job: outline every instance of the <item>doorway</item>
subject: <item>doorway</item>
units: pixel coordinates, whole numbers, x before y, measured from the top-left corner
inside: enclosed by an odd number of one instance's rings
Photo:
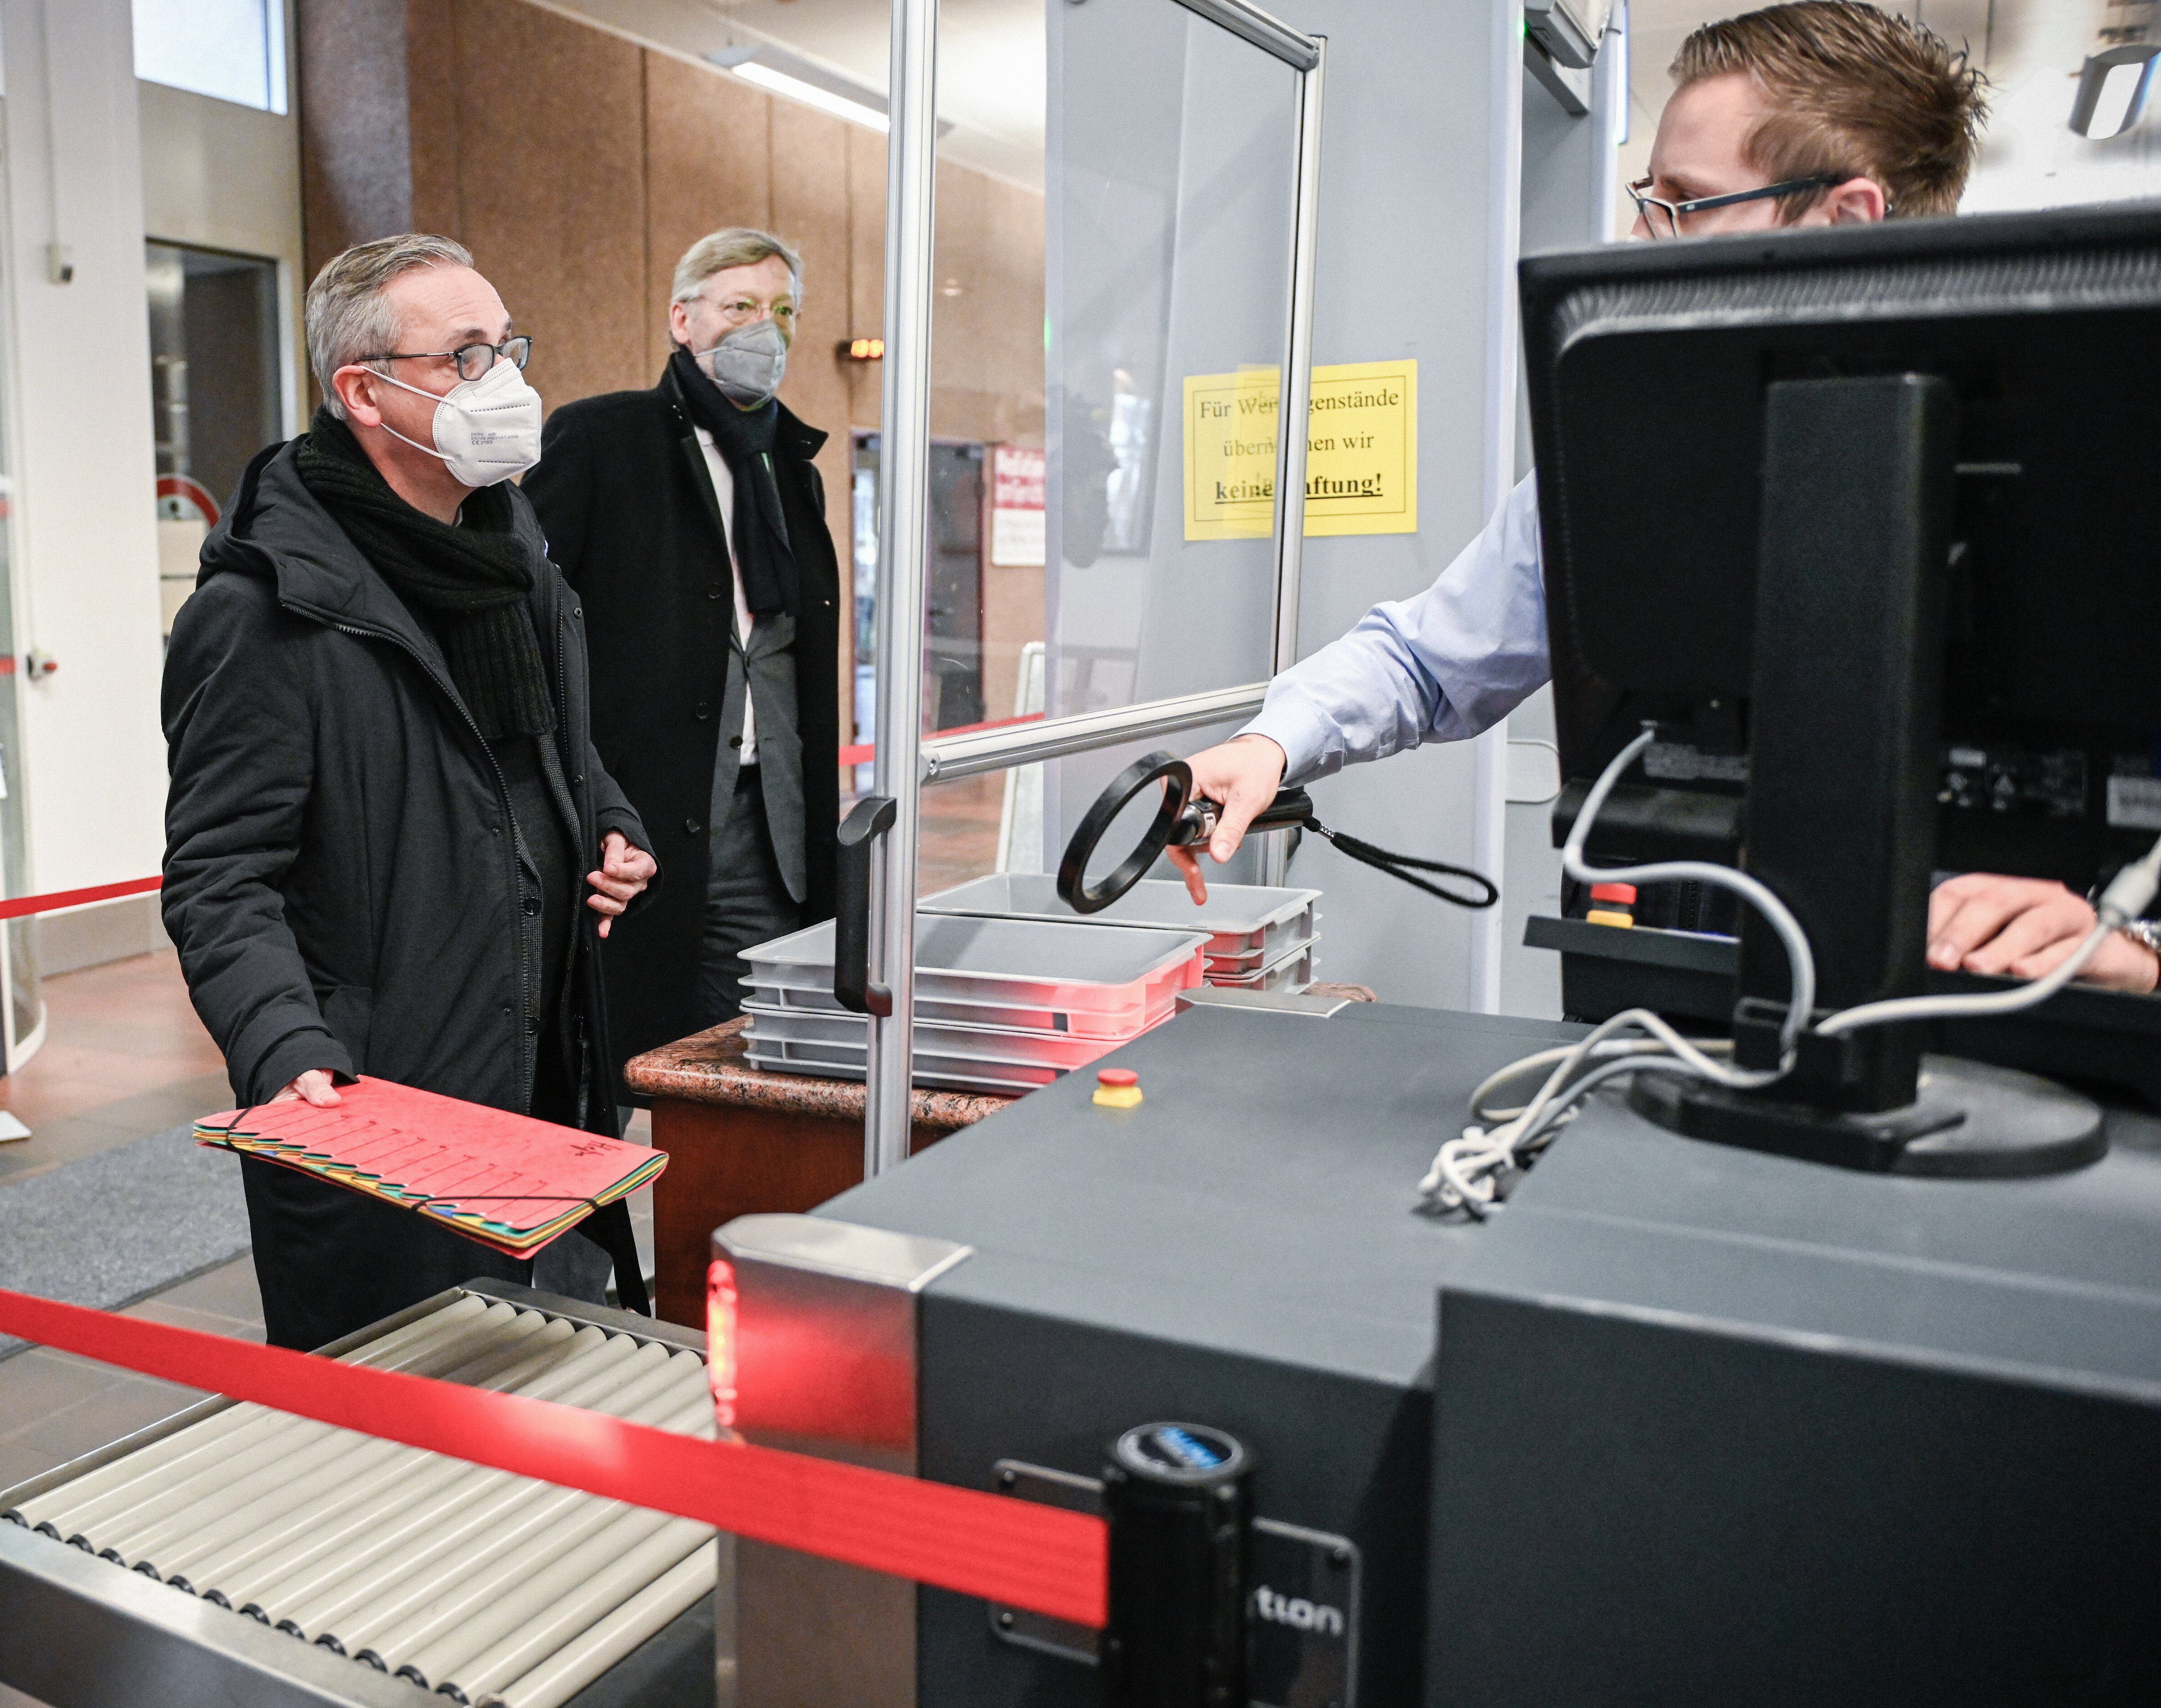
[[[194,586],[201,544],[232,496],[248,461],[261,448],[282,436],[277,263],[263,258],[151,240],[146,246],[163,630],[169,637],[174,615]]]

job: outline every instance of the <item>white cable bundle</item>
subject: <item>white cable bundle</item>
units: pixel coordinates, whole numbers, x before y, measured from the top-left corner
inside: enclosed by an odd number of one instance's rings
[[[1705,862],[1669,861],[1618,868],[1591,868],[1581,853],[1595,817],[1626,768],[1656,737],[1648,724],[1607,766],[1586,799],[1563,851],[1563,871],[1578,883],[1695,881],[1731,890],[1770,922],[1787,950],[1790,971],[1789,1005],[1781,1029],[1781,1062],[1776,1069],[1750,1071],[1731,1065],[1731,1044],[1724,1040],[1689,1040],[1648,1009],[1630,1009],[1610,1017],[1575,1044],[1542,1051],[1512,1064],[1481,1083],[1471,1099],[1471,1125],[1441,1145],[1419,1188],[1423,1207],[1439,1212],[1461,1208],[1479,1220],[1495,1200],[1499,1178],[1537,1154],[1594,1089],[1612,1079],[1645,1071],[1684,1074],[1739,1090],[1762,1090],[1791,1071],[1799,1040],[1813,1012],[1815,980],[1812,953],[1799,923],[1773,892],[1746,873]],[[2095,927],[2074,953],[2046,976],[2010,991],[1976,995],[1903,997],[1867,1003],[1829,1016],[1814,1028],[1825,1037],[1891,1022],[2013,1013],[2044,1001],[2075,978],[2111,933],[2141,914],[2161,887],[2161,839],[2144,857],[2120,872],[2101,896]],[[1486,1101],[1509,1081],[1549,1065],[1551,1070],[1530,1101],[1517,1108],[1488,1110]]]

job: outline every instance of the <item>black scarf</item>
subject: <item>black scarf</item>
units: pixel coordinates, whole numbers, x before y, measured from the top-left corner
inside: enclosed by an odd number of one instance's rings
[[[729,521],[729,543],[742,584],[747,607],[756,617],[798,610],[798,579],[773,464],[779,412],[777,399],[748,411],[739,409],[719,389],[685,346],[678,346],[669,361],[685,406],[694,423],[711,433],[733,480],[733,513]]]
[[[398,496],[371,463],[345,423],[320,409],[295,452],[295,467],[303,482],[409,607],[416,607],[440,639],[453,683],[489,742],[548,733],[556,724],[544,663],[527,602],[535,574],[529,549],[515,532],[509,492],[502,485],[478,488],[464,501],[461,525],[448,525],[421,513]]]

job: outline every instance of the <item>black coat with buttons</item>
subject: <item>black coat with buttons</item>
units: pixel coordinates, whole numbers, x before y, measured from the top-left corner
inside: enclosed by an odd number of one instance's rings
[[[170,773],[162,909],[197,1012],[225,1056],[236,1100],[259,1103],[307,1070],[371,1075],[520,1113],[529,1107],[538,1046],[530,1012],[539,972],[523,948],[521,886],[506,785],[429,632],[299,480],[290,445],[266,450],[249,465],[227,514],[206,542],[197,587],[178,614],[164,672],[162,711]],[[261,1164],[251,1164],[250,1197],[273,1340],[312,1346],[470,1276],[504,1272],[487,1251],[403,1211]],[[545,564],[531,508],[513,495],[513,515],[541,566],[529,607],[551,679],[558,751],[580,825],[570,989],[584,1127],[617,1133],[615,1083],[597,957],[613,946],[599,941],[583,882],[610,830],[649,850],[652,840],[591,745],[586,642],[575,598]]]
[[[678,1039],[693,1030],[708,863],[708,818],[732,633],[732,573],[707,464],[669,373],[653,389],[591,397],[555,409],[544,430],[543,460],[524,482],[558,565],[583,604],[591,655],[595,739],[603,762],[654,834],[670,882],[641,915],[612,932],[606,965],[611,1016],[623,1056]],[[840,573],[815,456],[827,438],[781,406],[775,470],[801,588],[794,654],[805,803],[808,924],[832,916],[838,806]]]

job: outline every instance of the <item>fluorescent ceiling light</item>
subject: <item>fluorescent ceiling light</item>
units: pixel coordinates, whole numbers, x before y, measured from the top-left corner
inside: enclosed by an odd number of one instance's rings
[[[888,107],[884,94],[841,72],[774,44],[763,42],[732,46],[705,55],[708,61],[768,91],[884,134],[889,132]],[[941,118],[937,133],[942,138],[953,126]]]
[[[2132,127],[2141,116],[2157,53],[2161,53],[2161,46],[2151,44],[2133,44],[2109,49],[2086,59],[2080,71],[2069,127],[2075,133],[2096,141],[2113,138]]]
[[[816,86],[750,59],[732,67],[734,75],[770,91],[885,134],[890,128],[888,115],[862,103]]]

